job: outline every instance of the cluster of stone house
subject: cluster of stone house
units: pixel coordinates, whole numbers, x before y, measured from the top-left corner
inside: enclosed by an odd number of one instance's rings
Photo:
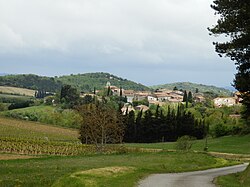
[[[129,90],[121,89],[115,86],[110,86],[109,84],[109,87],[114,95],[120,95],[122,92],[122,96],[127,98],[127,100],[128,104],[125,105],[122,110],[124,114],[127,110],[129,112],[132,110],[141,110],[145,111],[148,110],[151,105],[157,105],[161,106],[167,103],[179,103],[183,102],[184,91],[175,90],[159,89],[158,89],[152,92],[153,91],[141,91]],[[135,106],[137,107],[133,107],[128,103],[133,103],[133,101],[141,101],[144,100],[148,101],[149,105],[149,106],[141,105]],[[205,101],[205,98],[204,98],[202,93],[198,93],[193,95],[194,96],[193,98],[195,102],[201,102]]]
[[[113,95],[118,95],[122,92],[122,96],[127,98],[127,102],[130,103],[134,102],[132,101],[137,101],[146,100],[150,103],[148,104],[157,104],[161,105],[167,102],[171,102],[178,103],[183,101],[183,97],[184,93],[180,91],[176,91],[163,89],[152,92],[153,91],[142,91],[126,90],[118,88],[114,86],[110,86],[111,92],[112,90]]]
[[[132,103],[133,101],[137,101],[146,100],[149,102],[149,106],[154,104],[157,105],[161,106],[167,103],[178,103],[183,102],[183,100],[184,92],[177,90],[175,90],[159,89],[153,92],[149,91],[142,91],[126,90],[118,88],[114,86],[110,86],[110,88],[115,96],[116,95],[120,94],[121,92],[123,96],[127,98],[127,103]],[[238,105],[241,102],[240,93],[236,91],[233,97],[218,97],[213,100],[215,107],[230,106]],[[194,95],[193,93],[193,98],[194,102],[202,102],[206,101],[202,93],[195,93]],[[139,106],[138,108],[142,107],[144,111],[145,109],[146,111],[146,107]]]
[[[153,91],[143,91],[127,90],[113,86],[107,83],[106,88],[108,88],[109,87],[112,93],[112,95],[118,95],[122,94],[122,96],[127,98],[127,103],[124,107],[123,112],[127,112],[124,110],[128,110],[128,112],[132,110],[141,110],[145,111],[148,110],[151,105],[157,105],[161,106],[167,103],[179,103],[183,102],[184,91],[175,90],[159,89],[158,89],[152,92]],[[216,98],[213,100],[215,107],[230,106],[236,105],[240,103],[241,100],[239,92],[235,92],[234,97],[220,97]],[[206,101],[202,93],[195,93],[194,95],[193,93],[193,98],[194,102],[202,102]],[[128,104],[134,103],[132,102],[135,101],[141,101],[143,100],[148,101],[149,105],[150,106],[141,105],[134,107]],[[94,96],[94,94],[88,94],[86,95],[90,95]]]
[[[240,104],[240,103],[242,100],[242,98],[240,96],[240,92],[235,92],[233,97],[218,97],[213,100],[215,107],[230,106],[228,107],[232,106]]]

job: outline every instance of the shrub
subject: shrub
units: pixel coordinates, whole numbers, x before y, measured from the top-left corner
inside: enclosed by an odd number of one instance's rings
[[[29,107],[32,102],[30,101],[22,101],[24,102],[11,103],[13,104],[9,105],[8,109],[11,110],[21,108]]]
[[[7,106],[5,104],[1,103],[0,104],[0,111],[4,111],[7,110]]]
[[[212,130],[212,136],[215,137],[219,137],[227,135],[231,134],[230,133],[230,129],[225,126],[225,125],[221,123],[217,123],[219,124],[216,124],[214,128]]]
[[[178,138],[177,142],[176,143],[176,149],[182,151],[189,151],[191,148],[193,144],[193,140],[196,138],[192,137],[191,137],[187,135],[185,135],[183,136]]]

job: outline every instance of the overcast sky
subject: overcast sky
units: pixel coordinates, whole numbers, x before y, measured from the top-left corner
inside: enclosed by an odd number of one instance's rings
[[[93,72],[107,72],[147,85],[152,85],[183,81],[187,81],[219,86],[228,86],[232,83],[235,72],[235,64],[228,59],[218,57],[211,42],[217,39],[208,35],[207,27],[211,26],[216,23],[216,17],[210,6],[213,0],[52,0],[0,0],[0,73],[30,73],[49,76]]]

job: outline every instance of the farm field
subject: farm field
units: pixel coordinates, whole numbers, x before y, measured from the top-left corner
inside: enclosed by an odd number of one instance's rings
[[[35,96],[35,92],[36,90],[27,89],[23,88],[14,87],[4,86],[0,86],[0,93],[11,94],[20,95],[33,97]]]
[[[57,108],[52,106],[41,105],[39,106],[35,106],[19,109],[17,109],[1,112],[0,115],[13,118],[26,120],[31,121],[37,121],[42,123],[54,125],[62,127],[71,128],[79,128],[79,117],[74,111],[70,110],[61,110]]]
[[[96,150],[91,146],[87,146],[79,144],[78,135],[78,131],[74,129],[61,128],[53,126],[42,124],[35,122],[30,122],[21,120],[17,120],[5,118],[0,117],[0,145],[1,143],[0,151],[4,153],[24,154],[39,155],[76,155],[89,154],[94,152]]]
[[[70,129],[47,125],[36,122],[32,122],[21,120],[12,119],[8,118],[0,117],[0,138],[7,138],[5,137],[12,138],[33,139],[47,140],[58,141],[78,141],[77,136],[78,138],[78,131],[74,129]]]
[[[227,153],[244,154],[250,154],[250,135],[246,135],[244,136],[228,136],[217,138],[209,138],[208,141],[208,151],[219,152]],[[127,147],[149,148],[156,149],[161,149],[168,150],[175,149],[175,143],[173,142],[169,142],[165,143],[154,143],[146,144],[142,143],[134,144],[126,144]],[[195,140],[191,150],[202,151],[203,151],[205,144],[205,140]]]

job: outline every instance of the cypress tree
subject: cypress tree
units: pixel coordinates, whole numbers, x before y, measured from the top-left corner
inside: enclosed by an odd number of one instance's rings
[[[188,92],[188,97],[187,98],[188,102],[192,103],[193,101],[193,97],[191,91]]]
[[[111,90],[110,86],[108,86],[107,95],[108,96],[112,95],[111,94]]]
[[[183,102],[186,102],[187,100],[187,94],[186,90],[184,91]]]
[[[139,140],[139,135],[141,130],[142,118],[143,110],[141,110],[137,115],[135,124],[134,129],[134,138],[135,142],[138,142]]]
[[[122,97],[122,87],[120,87],[120,97]]]

